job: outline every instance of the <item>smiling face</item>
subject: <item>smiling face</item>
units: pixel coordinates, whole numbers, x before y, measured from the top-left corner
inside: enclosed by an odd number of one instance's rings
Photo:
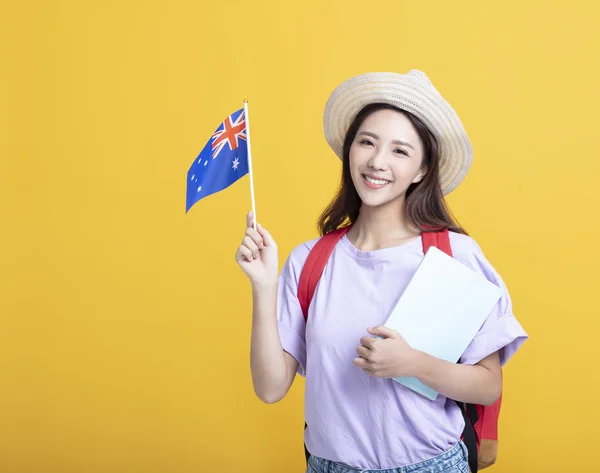
[[[364,206],[375,207],[403,202],[407,190],[411,184],[419,182],[423,179],[426,170],[422,168],[424,150],[423,145],[415,128],[405,115],[394,110],[384,109],[373,112],[365,118],[358,130],[349,150],[349,164],[352,181]]]

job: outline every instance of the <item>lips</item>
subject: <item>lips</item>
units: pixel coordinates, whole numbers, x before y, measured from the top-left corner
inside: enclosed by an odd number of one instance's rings
[[[389,184],[390,184],[391,181],[385,180],[386,179],[375,178],[371,176],[363,175],[363,179],[368,188],[375,189],[380,189],[384,187]]]

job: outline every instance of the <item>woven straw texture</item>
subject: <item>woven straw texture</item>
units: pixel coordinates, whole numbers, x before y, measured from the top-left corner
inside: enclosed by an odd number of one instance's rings
[[[416,70],[412,70],[405,74],[387,72],[369,73],[350,78],[335,89],[328,99],[324,114],[324,128],[326,140],[341,160],[343,144],[346,131],[357,113],[365,106],[372,103],[384,103],[393,105],[411,113],[423,121],[437,139],[440,156],[440,181],[444,195],[449,194],[463,181],[470,168],[474,156],[471,144],[463,125],[455,111],[434,87],[424,72]]]

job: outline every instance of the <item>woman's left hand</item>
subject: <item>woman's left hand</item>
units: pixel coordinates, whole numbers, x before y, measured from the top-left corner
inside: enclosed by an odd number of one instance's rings
[[[367,373],[373,376],[390,378],[412,376],[415,371],[414,366],[417,355],[417,351],[411,348],[398,332],[383,326],[366,329],[373,337],[365,336],[360,339],[360,344],[357,348],[358,357],[354,359],[354,365],[361,368]]]

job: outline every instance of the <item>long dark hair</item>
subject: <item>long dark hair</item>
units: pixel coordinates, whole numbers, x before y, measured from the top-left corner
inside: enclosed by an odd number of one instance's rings
[[[350,148],[363,121],[371,114],[379,110],[387,109],[394,110],[406,116],[415,128],[423,145],[424,152],[422,165],[427,171],[424,177],[420,182],[412,184],[407,190],[405,201],[405,210],[407,218],[421,231],[447,229],[454,232],[468,234],[456,221],[447,207],[441,188],[439,177],[439,157],[437,141],[423,122],[410,113],[388,104],[369,104],[359,112],[349,127],[343,145],[343,164],[341,184],[336,196],[319,218],[318,226],[321,236],[329,233],[342,226],[350,225],[356,222],[360,210],[361,200],[356,190],[351,177],[349,162]]]

